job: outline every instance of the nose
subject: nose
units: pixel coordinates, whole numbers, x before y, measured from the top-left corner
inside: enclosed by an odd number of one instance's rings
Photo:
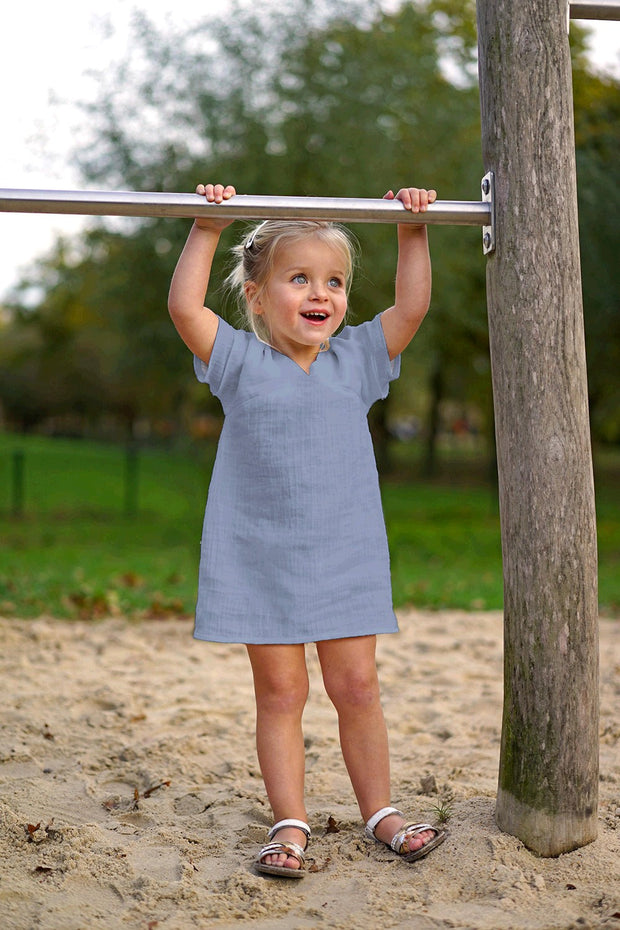
[[[325,284],[321,281],[314,281],[312,285],[310,299],[314,301],[323,301],[327,299],[327,288]]]

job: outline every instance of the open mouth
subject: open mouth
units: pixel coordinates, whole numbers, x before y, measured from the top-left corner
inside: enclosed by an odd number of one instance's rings
[[[320,311],[309,311],[301,314],[303,318],[312,322],[322,322],[328,318],[328,314]]]

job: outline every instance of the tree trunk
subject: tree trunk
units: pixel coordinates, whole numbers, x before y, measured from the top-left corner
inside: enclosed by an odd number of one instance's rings
[[[443,359],[438,354],[434,361],[429,380],[430,400],[430,406],[427,424],[427,432],[423,470],[423,477],[428,478],[434,478],[438,472],[437,453],[437,447],[440,429],[440,415],[441,403],[444,397]]]
[[[388,427],[388,408],[390,397],[378,402],[372,409],[369,421],[369,426],[372,438],[378,473],[382,476],[388,475],[392,471],[391,436]]]
[[[497,250],[487,263],[487,285],[504,569],[505,649],[504,709],[496,819],[501,829],[515,835],[541,856],[555,856],[596,839],[598,790],[598,649],[595,511],[587,400],[587,385],[580,274],[571,73],[565,0],[478,0],[479,61],[484,165],[496,175]]]

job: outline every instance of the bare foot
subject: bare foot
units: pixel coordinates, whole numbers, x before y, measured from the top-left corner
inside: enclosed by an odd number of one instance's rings
[[[307,847],[307,835],[302,831],[292,827],[282,827],[273,837],[271,842],[291,843],[295,843],[303,849]],[[299,861],[291,856],[282,853],[280,854],[272,854],[262,857],[261,861],[267,865],[282,866],[293,869],[298,869],[302,866]]]
[[[380,821],[375,830],[376,838],[390,846],[393,837],[403,828],[405,822],[401,816],[397,814],[393,814],[386,817]],[[414,851],[418,850],[424,846],[436,836],[436,830],[428,830],[411,837],[407,837],[406,841],[409,851]]]

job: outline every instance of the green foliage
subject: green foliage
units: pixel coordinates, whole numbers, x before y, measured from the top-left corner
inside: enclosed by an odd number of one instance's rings
[[[254,7],[239,3],[225,19],[199,18],[189,32],[157,31],[144,12],[135,14],[130,53],[99,75],[100,97],[87,108],[75,160],[88,186],[145,190],[192,190],[200,179],[232,180],[240,191],[292,195],[379,196],[406,183],[437,187],[441,199],[478,199],[482,172],[476,63],[475,1],[438,0],[387,6],[375,0],[290,1],[285,17],[276,2]],[[57,243],[55,250],[38,264],[6,308],[0,343],[0,400],[9,423],[24,430],[45,422],[56,429],[103,435],[111,422],[131,433],[142,419],[153,429],[185,430],[196,416],[219,408],[192,380],[189,357],[168,320],[165,306],[170,277],[190,224],[185,220],[96,221],[85,235]],[[612,443],[620,439],[620,337],[618,244],[620,133],[618,82],[591,73],[584,55],[585,31],[571,26],[585,312],[592,425],[595,438]],[[425,423],[428,471],[436,467],[437,438],[448,405],[466,415],[474,408],[492,454],[492,402],[485,299],[485,266],[478,229],[432,228],[430,235],[434,275],[431,313],[407,353],[402,375],[390,393],[391,414],[414,413]],[[353,319],[365,320],[392,302],[395,261],[394,227],[360,224],[361,264],[352,297]],[[213,282],[224,280],[226,250],[239,230],[226,230],[214,267]],[[212,308],[229,315],[233,312],[215,283],[207,297]],[[386,408],[375,409],[378,436]]]
[[[606,442],[620,443],[620,265],[617,259],[620,239],[620,104],[619,81],[610,78],[591,74],[578,63],[574,63],[573,70],[580,226],[580,240],[589,391],[593,433]]]
[[[453,812],[453,806],[451,802],[447,801],[442,801],[430,808],[430,810],[435,816],[437,823],[444,825],[448,823],[452,816]]]
[[[474,5],[431,4],[428,8],[408,3],[390,14],[371,0],[345,0],[323,5],[294,0],[285,18],[274,3],[256,11],[240,4],[225,21],[206,18],[185,35],[159,33],[142,14],[135,18],[132,54],[100,75],[101,96],[87,112],[93,145],[81,144],[75,156],[88,185],[153,190],[192,189],[200,178],[226,178],[244,192],[382,196],[386,189],[414,183],[437,187],[442,197],[478,196],[480,165],[477,91],[469,73],[475,57]],[[179,423],[210,403],[202,390],[198,408],[188,358],[166,316],[165,301],[170,277],[189,224],[184,221],[100,222],[70,250],[63,244],[34,274],[23,294],[39,290],[43,299],[26,312],[20,293],[12,305],[16,343],[23,344],[25,330],[37,335],[21,353],[6,341],[6,369],[24,371],[19,390],[12,390],[9,377],[0,389],[11,422],[26,428],[36,421],[36,395],[39,390],[39,420],[81,409],[94,425],[107,412],[131,426],[139,418],[169,417]],[[488,393],[488,372],[480,379],[476,366],[463,366],[455,347],[471,345],[470,331],[485,334],[483,268],[478,235],[442,229],[432,240],[437,273],[432,319],[392,400],[398,409],[415,393],[418,412],[424,415],[424,381],[439,359],[449,384],[457,384],[460,398]],[[392,303],[395,260],[395,228],[358,227],[363,259],[353,301],[354,320],[365,319]],[[226,233],[212,279],[223,279],[223,254],[234,233]],[[215,286],[208,298],[213,308],[228,310]],[[446,342],[445,331],[451,321],[461,335]],[[57,352],[52,351],[50,323],[57,324]],[[447,80],[441,54],[459,81]],[[89,374],[94,390],[83,384],[82,368]],[[80,334],[69,320],[81,314]],[[415,372],[415,392],[408,386],[409,371]],[[62,389],[61,382],[77,386],[73,394]],[[475,274],[462,273],[471,258]]]

